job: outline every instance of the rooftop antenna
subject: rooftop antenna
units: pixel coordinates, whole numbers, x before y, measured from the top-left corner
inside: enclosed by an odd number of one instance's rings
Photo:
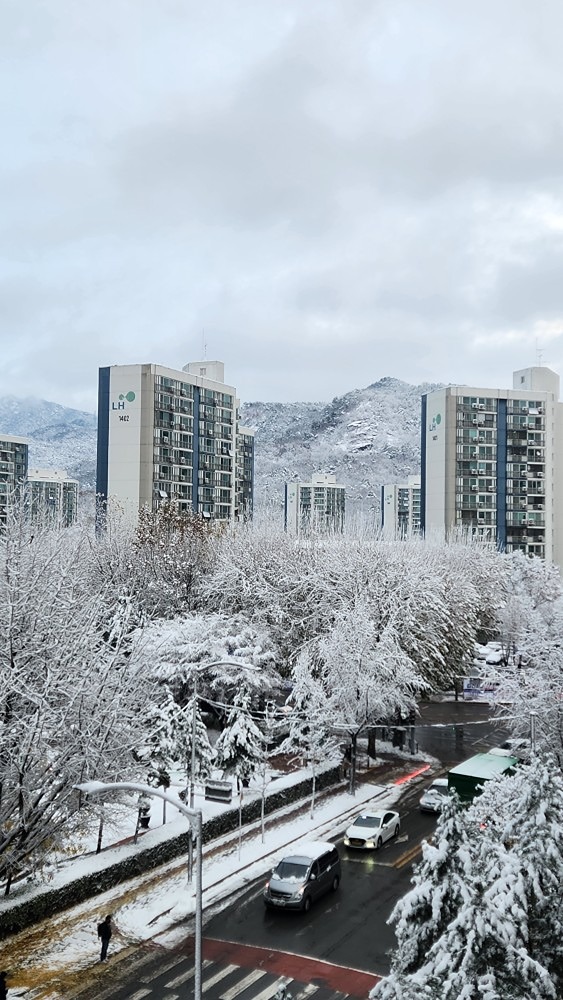
[[[541,367],[542,365],[543,354],[543,350],[539,348],[539,343],[537,337],[536,339],[536,355],[537,365]]]
[[[203,327],[202,330],[202,360],[206,360],[207,346],[205,339],[205,331]]]

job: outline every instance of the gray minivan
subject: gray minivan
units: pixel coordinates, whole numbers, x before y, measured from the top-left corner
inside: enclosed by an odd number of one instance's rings
[[[285,856],[273,870],[264,890],[263,896],[266,907],[275,907],[308,911],[315,900],[329,890],[336,891],[340,883],[341,873],[340,857],[335,846],[329,842],[314,841],[303,844],[292,853]]]

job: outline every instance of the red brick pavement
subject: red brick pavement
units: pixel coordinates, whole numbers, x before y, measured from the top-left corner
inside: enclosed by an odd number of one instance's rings
[[[381,978],[377,975],[354,969],[332,964],[291,953],[275,951],[265,948],[244,945],[234,942],[205,938],[203,942],[203,959],[255,969],[261,968],[274,975],[283,976],[301,983],[310,983],[323,986],[361,1000],[366,1000],[370,991]]]

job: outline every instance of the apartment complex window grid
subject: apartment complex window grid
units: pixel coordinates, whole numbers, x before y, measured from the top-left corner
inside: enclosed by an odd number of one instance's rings
[[[164,498],[176,498],[180,511],[192,510],[193,494],[194,428],[194,387],[189,383],[163,376],[156,375],[154,381],[154,466],[153,470],[155,506]]]
[[[385,537],[392,537],[405,538],[413,534],[419,534],[421,526],[421,483],[420,476],[410,475],[405,483],[398,483],[386,484],[382,487],[381,500],[382,529]]]
[[[544,404],[538,399],[495,399],[484,396],[464,396],[457,401],[457,419],[456,522],[458,526],[468,526],[478,534],[495,538],[509,551],[518,550],[545,557],[545,425]]]
[[[240,442],[236,390],[224,382],[223,362],[210,362],[204,366],[192,362],[179,371],[152,364],[116,366],[100,369],[99,381],[97,491],[102,501],[107,501],[109,508],[134,520],[141,508],[155,509],[169,501],[181,513],[193,512],[210,519],[228,520],[240,515],[239,508],[244,505],[246,517],[251,512],[254,434],[247,428]],[[239,472],[250,480],[239,483]]]
[[[309,483],[287,483],[285,489],[285,530],[298,534],[302,531],[344,532],[346,491],[344,486],[336,483],[335,477],[327,474],[315,474]]]
[[[9,503],[14,494],[24,482],[27,476],[28,460],[28,446],[27,442],[11,439],[7,436],[0,438],[0,524],[5,524],[7,517],[7,512]]]

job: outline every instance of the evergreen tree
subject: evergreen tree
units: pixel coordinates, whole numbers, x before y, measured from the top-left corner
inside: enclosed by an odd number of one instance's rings
[[[180,766],[184,766],[189,779],[192,773],[192,753],[195,749],[194,772],[195,782],[205,782],[212,774],[215,764],[215,752],[209,740],[207,730],[200,711],[199,700],[192,697],[183,709],[174,702],[172,725],[174,750],[174,757]],[[195,708],[195,744],[193,738],[194,710]]]
[[[137,751],[136,756],[146,770],[146,780],[149,785],[167,788],[170,784],[170,771],[173,765],[175,756],[174,727],[175,704],[168,687],[163,687],[161,701],[149,703],[145,712],[142,724],[144,729],[145,737],[143,746]]]
[[[527,918],[527,949],[532,958],[546,968],[561,991],[563,987],[563,900],[560,889],[563,879],[563,780],[554,759],[535,758],[528,767],[519,768],[514,775],[488,785],[469,811],[469,821],[485,814],[490,818],[487,827],[488,840],[495,839],[512,854],[517,862],[517,872],[523,888]]]
[[[255,774],[264,759],[264,736],[250,715],[250,696],[247,688],[243,686],[237,695],[228,716],[227,725],[219,737],[215,746],[215,764],[224,774],[236,776],[238,789]]]
[[[457,912],[464,899],[464,858],[469,852],[469,837],[462,807],[457,796],[453,795],[445,800],[437,825],[433,844],[424,842],[422,852],[422,859],[413,876],[413,888],[398,902],[388,921],[395,924],[398,945],[394,960],[394,969],[401,973],[410,973],[419,968],[425,961],[429,951],[440,938]]]

